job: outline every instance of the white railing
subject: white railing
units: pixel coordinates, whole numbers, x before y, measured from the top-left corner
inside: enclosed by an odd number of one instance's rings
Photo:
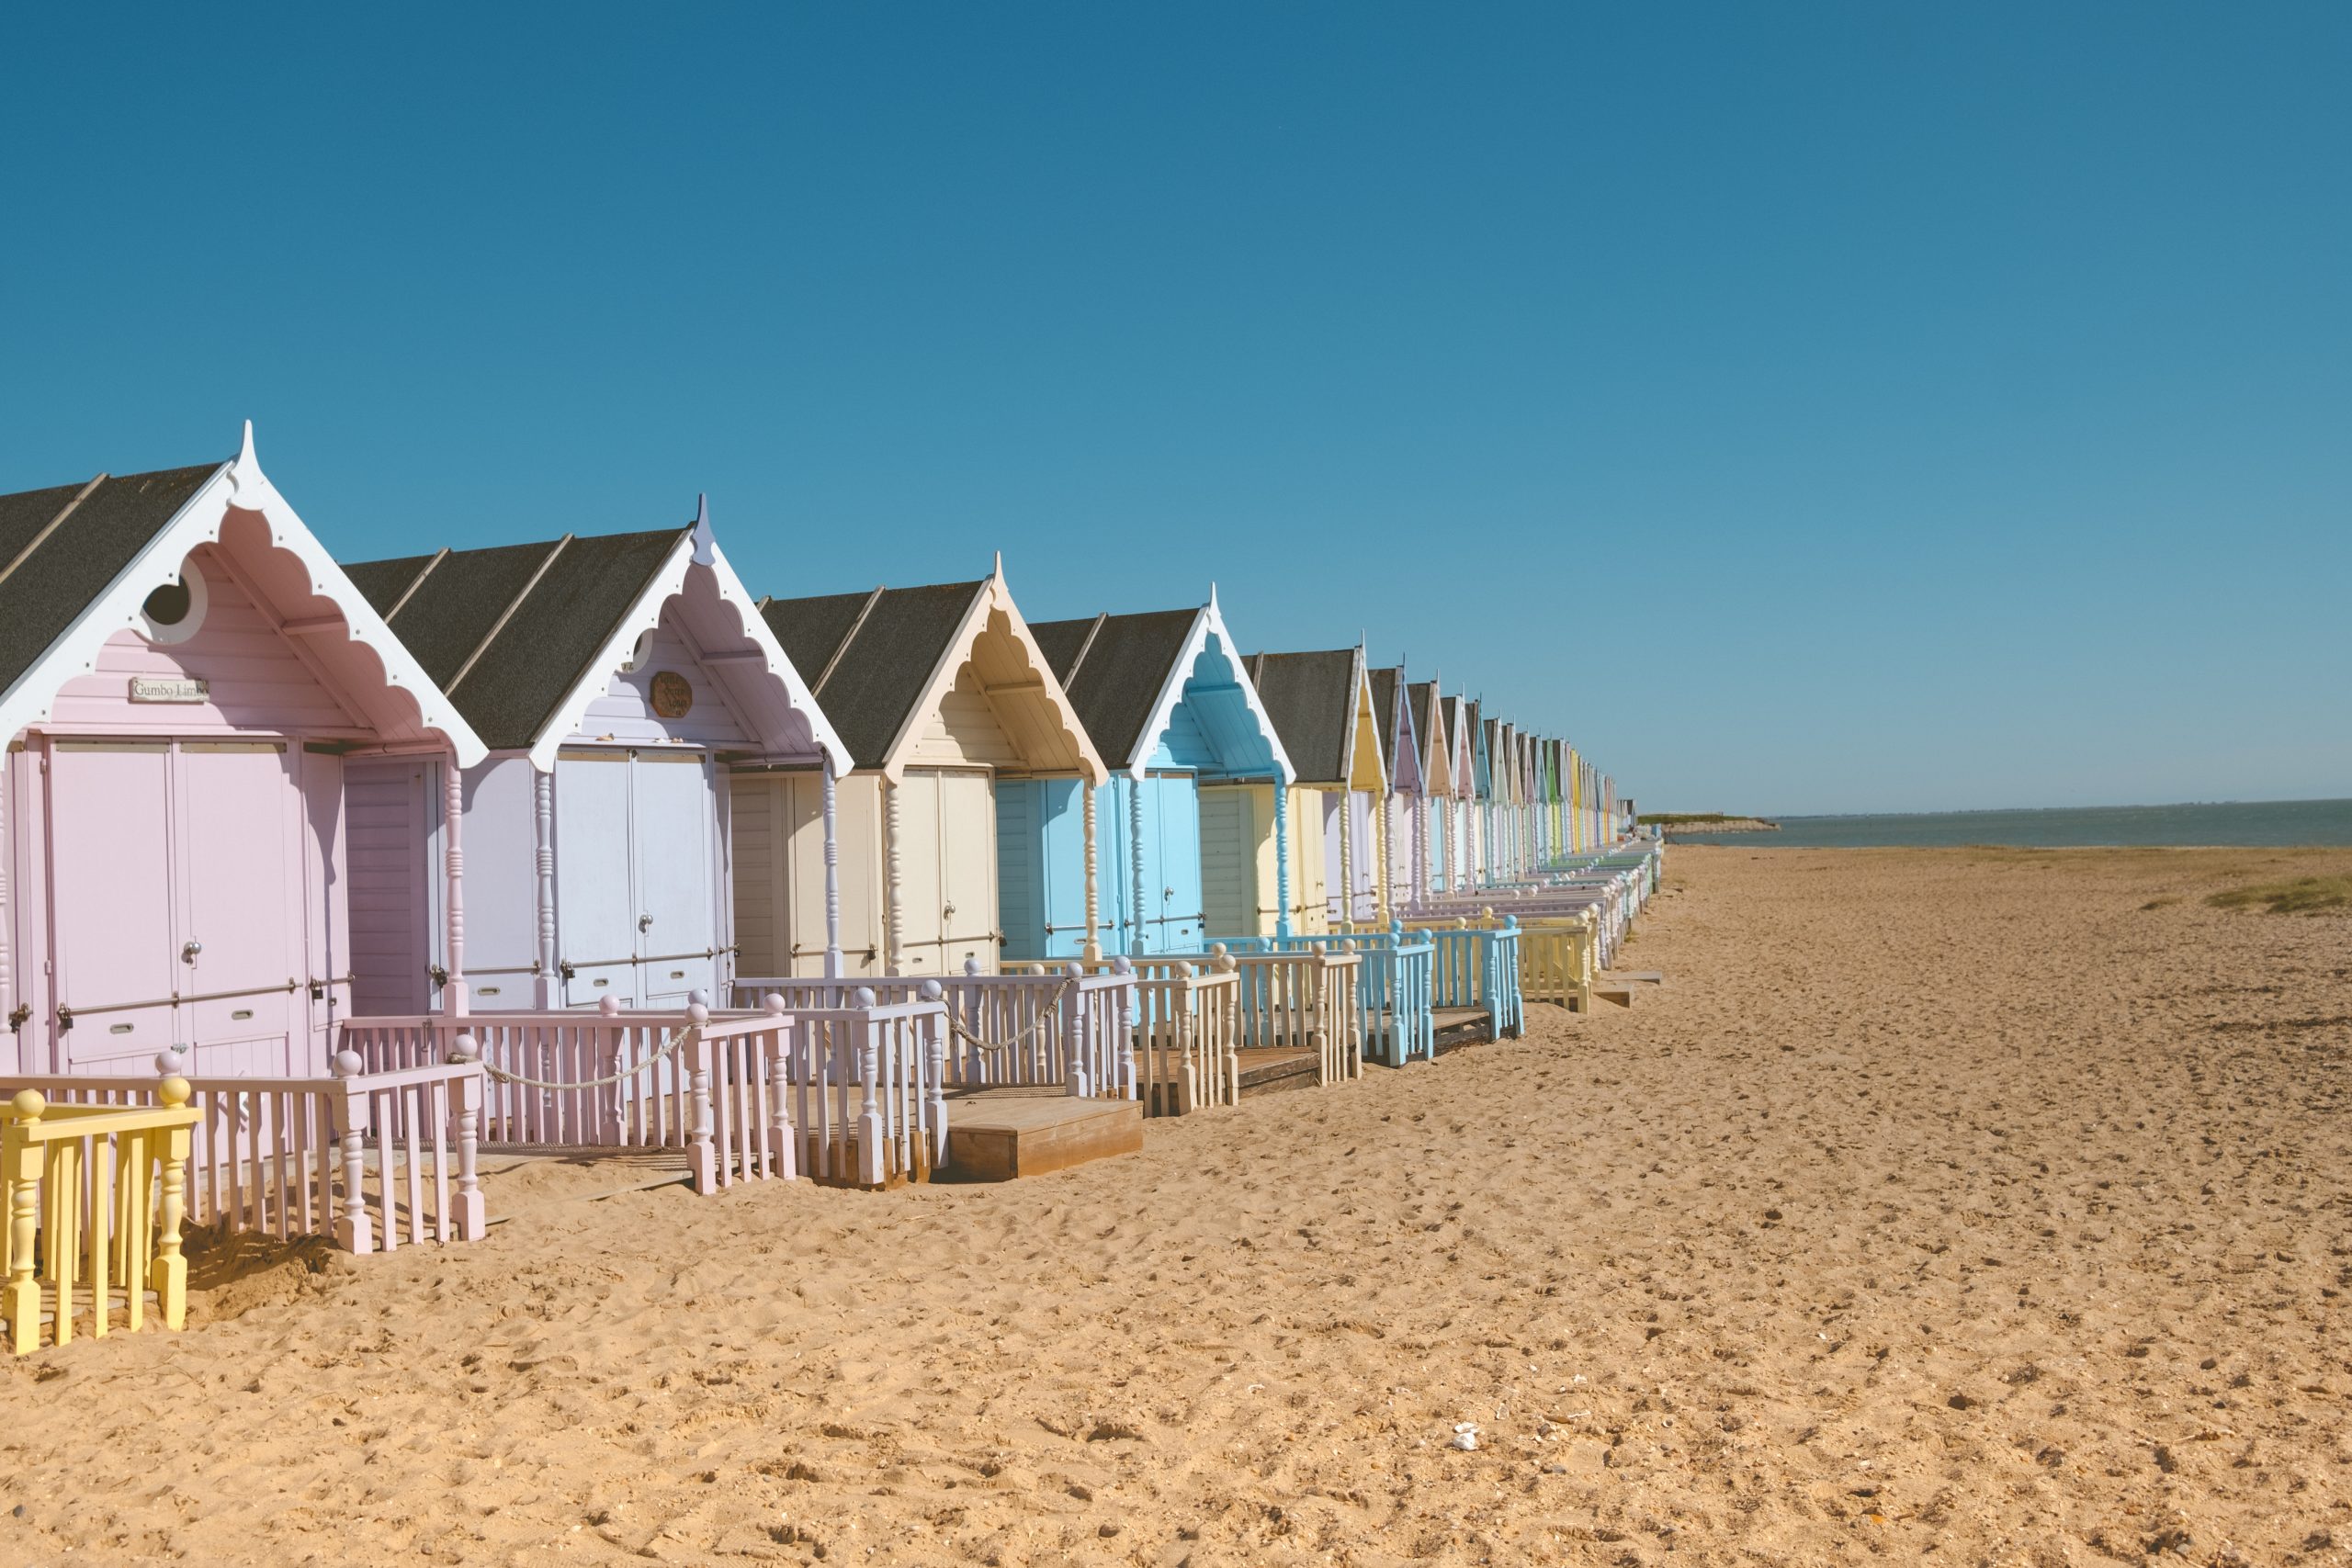
[[[1135,987],[1126,1020],[1137,1091],[1148,1116],[1183,1114],[1206,1107],[1235,1103],[1239,1094],[1239,978],[1229,967],[1219,971],[1204,959],[1121,956],[1107,960],[1074,962],[1085,974],[1131,976]],[[1005,974],[1065,978],[1073,961],[1023,961],[1005,964]]]
[[[778,976],[738,977],[734,993],[741,1006],[781,1006],[787,1012],[840,1006],[855,994],[872,994],[883,1006],[926,1002],[944,1007],[948,1039],[944,1053],[944,1084],[953,1089],[1057,1085],[1072,1095],[1130,1099],[1136,1097],[1136,1063],[1127,1020],[1134,976],[1103,964],[1091,973],[1073,962],[1042,974],[980,975],[972,963],[961,976],[865,977],[852,981]]]

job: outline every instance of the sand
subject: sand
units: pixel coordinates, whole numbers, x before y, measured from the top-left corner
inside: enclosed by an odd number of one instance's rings
[[[803,1184],[560,1201],[614,1174],[526,1167],[495,1183],[492,1210],[537,1206],[477,1247],[369,1260],[266,1258],[198,1294],[199,1328],[68,1347],[7,1364],[0,1562],[1010,1563],[1934,1562],[2341,1562],[2352,1549],[2352,1381],[2340,1319],[2352,1270],[2352,918],[2215,911],[2200,895],[2243,879],[2346,869],[2352,852],[1750,850],[1690,846],[1623,963],[1668,976],[1633,1010],[1577,1019],[1538,1006],[1530,1036],[1325,1093],[1277,1095],[1152,1130],[1144,1155],[1010,1185],[855,1194]]]

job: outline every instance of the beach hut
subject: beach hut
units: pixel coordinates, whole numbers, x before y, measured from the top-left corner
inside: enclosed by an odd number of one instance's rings
[[[354,564],[349,573],[491,750],[457,782],[425,760],[392,759],[347,763],[356,824],[365,835],[352,860],[353,899],[368,940],[354,974],[361,1011],[390,1016],[447,1006],[451,987],[485,1011],[596,1005],[667,1009],[727,998],[735,950],[727,806],[730,769],[842,770],[848,757],[717,543],[705,508],[692,524],[638,533],[560,538]],[[424,868],[446,859],[454,782],[461,786],[463,953],[453,953]]]
[[[747,976],[915,976],[997,971],[1004,942],[998,835],[998,784],[1016,778],[1101,786],[1108,772],[1006,585],[1000,559],[990,576],[975,581],[762,602],[764,620],[814,692],[847,750],[851,767],[828,803],[821,774],[741,768],[732,780],[739,971]],[[838,859],[827,864],[820,824],[830,807],[837,817]],[[838,930],[837,950],[828,953],[828,928]]]
[[[1294,783],[1280,791],[1266,784],[1204,786],[1202,791],[1204,895],[1212,937],[1319,934],[1332,926],[1331,889],[1352,883],[1359,854],[1369,867],[1377,850],[1369,842],[1359,847],[1348,795],[1386,787],[1362,649],[1358,648],[1314,652],[1251,655],[1244,666],[1295,769]],[[1329,859],[1343,859],[1346,876]]]
[[[1437,681],[1408,683],[1407,702],[1419,751],[1419,782],[1414,803],[1418,818],[1414,842],[1418,856],[1411,903],[1422,900],[1445,888],[1448,840],[1445,828],[1453,790],[1453,775]]]
[[[1384,754],[1389,762],[1390,784],[1381,800],[1382,829],[1387,847],[1379,893],[1378,920],[1386,925],[1398,907],[1417,896],[1416,871],[1420,818],[1419,807],[1422,761],[1416,737],[1404,668],[1400,665],[1370,671],[1374,709],[1383,728]]]
[[[1440,701],[1446,744],[1450,784],[1445,829],[1449,891],[1469,891],[1479,886],[1474,795],[1476,787],[1470,718],[1471,705],[1463,696],[1441,696]]]
[[[1094,616],[1035,625],[1031,630],[1113,777],[1090,793],[1077,777],[1004,776],[996,784],[1001,904],[1008,957],[1036,959],[1198,952],[1206,941],[1202,846],[1202,789],[1288,788],[1295,774],[1225,624],[1214,589],[1205,605],[1164,612]]]
[[[249,426],[235,459],[0,496],[0,1009],[11,1072],[153,1075],[159,1052],[182,1045],[193,1075],[322,1074],[333,1053],[336,1019],[350,1016],[367,931],[350,871],[367,849],[353,773],[376,759],[480,761],[483,743],[259,468]]]
[[[1491,808],[1498,848],[1498,876],[1501,881],[1516,883],[1525,875],[1518,829],[1520,784],[1517,762],[1517,737],[1515,728],[1509,720],[1492,719],[1492,753],[1493,801]]]
[[[1475,886],[1485,886],[1498,880],[1496,865],[1498,858],[1493,838],[1491,756],[1489,750],[1488,722],[1479,701],[1465,703],[1464,718],[1469,752],[1471,787],[1468,800],[1469,824],[1468,832]]]

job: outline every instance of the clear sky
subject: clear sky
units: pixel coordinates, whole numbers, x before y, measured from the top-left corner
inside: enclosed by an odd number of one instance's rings
[[[0,490],[229,456],[246,416],[280,490],[345,558],[682,522],[707,490],[722,541],[756,591],[794,594],[978,576],[997,547],[1032,618],[1194,603],[1215,577],[1238,637],[1276,649],[1370,644],[1584,747],[1648,807],[1790,812],[2352,795],[2352,6],[914,6],[27,8],[0,53]]]

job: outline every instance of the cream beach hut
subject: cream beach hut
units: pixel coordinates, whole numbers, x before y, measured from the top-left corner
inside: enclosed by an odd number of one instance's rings
[[[1407,696],[1419,752],[1419,780],[1415,800],[1417,861],[1412,886],[1414,900],[1422,899],[1447,887],[1447,819],[1452,808],[1453,776],[1438,682],[1409,682]]]
[[[691,525],[628,534],[579,536],[355,564],[349,573],[490,749],[490,758],[456,779],[426,759],[390,759],[350,765],[354,818],[363,836],[351,865],[356,918],[366,939],[356,972],[361,1010],[389,1016],[465,1003],[486,1010],[597,1005],[670,1009],[728,997],[735,959],[727,798],[730,778],[774,768],[824,775],[847,768],[847,755],[717,543],[705,506]],[[448,920],[426,870],[446,861],[453,814],[462,832],[461,921]],[[454,922],[463,934],[458,952],[446,937]]]
[[[1370,671],[1374,711],[1382,727],[1384,755],[1389,763],[1389,786],[1381,798],[1382,834],[1386,845],[1379,897],[1378,921],[1385,926],[1398,908],[1413,898],[1420,819],[1416,805],[1420,788],[1421,757],[1414,728],[1404,668],[1400,665]]]
[[[975,581],[762,602],[765,622],[810,684],[849,754],[850,770],[834,793],[839,853],[830,878],[823,859],[824,781],[806,773],[739,773],[733,782],[737,929],[742,975],[786,976],[929,975],[997,971],[1004,935],[1000,893],[995,785],[1001,778],[1068,778],[1100,786],[1108,773],[1009,591],[1000,561],[989,577]],[[828,908],[837,911],[837,952],[827,953]]]
[[[327,1070],[337,1020],[353,1012],[355,968],[366,945],[349,873],[366,840],[354,818],[353,772],[380,759],[479,761],[483,744],[259,468],[250,428],[233,461],[83,481],[0,498],[0,1004],[8,1068],[23,1073],[153,1074],[159,1051],[180,1045],[197,1075],[302,1076]]]

